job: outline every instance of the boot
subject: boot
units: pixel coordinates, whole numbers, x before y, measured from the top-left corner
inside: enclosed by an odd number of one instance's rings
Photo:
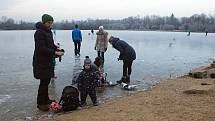
[[[87,103],[86,102],[82,102],[80,105],[80,107],[83,107],[87,105]]]
[[[42,111],[48,111],[49,110],[49,106],[47,105],[37,105],[37,108]]]
[[[98,106],[99,105],[97,101],[93,103],[93,106]]]
[[[78,51],[76,50],[74,50],[75,54],[76,57],[78,53]]]
[[[122,80],[117,81],[118,85],[119,84],[123,83],[121,82],[126,83],[126,77],[123,76],[121,79]]]
[[[130,76],[129,75],[125,77],[127,78],[125,79],[127,84],[131,83],[130,82]]]
[[[79,49],[77,53],[78,55],[79,57],[80,55],[80,51]]]

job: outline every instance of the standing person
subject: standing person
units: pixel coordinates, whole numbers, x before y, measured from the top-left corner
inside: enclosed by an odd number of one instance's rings
[[[136,54],[135,51],[129,44],[122,40],[121,40],[118,38],[112,36],[109,38],[109,42],[112,44],[113,48],[114,48],[120,52],[120,54],[118,60],[123,60],[123,75],[121,79],[122,80],[117,81],[117,83],[122,83],[122,82],[126,83],[130,83],[130,77],[132,70],[132,66],[133,60],[137,59],[136,58]]]
[[[91,31],[92,35],[94,35],[94,30],[92,28]]]
[[[205,36],[209,35],[208,34],[208,29],[206,29],[205,32],[206,33]]]
[[[78,84],[78,88],[80,92],[81,103],[81,107],[82,106],[86,105],[86,100],[88,93],[92,101],[94,106],[97,106],[98,104],[97,100],[96,91],[95,89],[98,84],[97,83],[99,79],[99,74],[97,70],[96,72],[96,68],[95,70],[90,59],[87,55],[84,61],[84,66],[82,67],[84,67],[83,71],[79,74],[79,76],[77,80]]]
[[[77,23],[75,26],[75,29],[72,30],[72,39],[74,43],[75,48],[74,53],[75,51],[75,56],[79,55],[80,57],[80,50],[82,39],[82,35],[80,29],[79,30]]]
[[[101,57],[104,63],[104,54],[107,50],[108,44],[108,40],[107,36],[108,38],[108,34],[105,30],[104,32],[104,28],[105,27],[101,26],[99,27],[99,31],[96,33],[97,37],[95,46],[95,50],[97,50],[98,57]]]
[[[33,72],[34,76],[36,79],[40,79],[40,81],[37,98],[37,108],[40,110],[44,111],[48,111],[49,109],[49,104],[53,101],[49,99],[48,92],[48,86],[50,82],[51,78],[53,74],[52,61],[53,57],[58,56],[63,56],[64,53],[57,50],[60,50],[54,45],[53,36],[51,30],[53,23],[54,20],[53,17],[47,14],[44,14],[42,17],[42,22],[40,22],[36,23],[36,31],[34,35],[35,44],[35,48],[33,58]]]
[[[189,29],[188,32],[187,36],[190,36],[191,32]]]

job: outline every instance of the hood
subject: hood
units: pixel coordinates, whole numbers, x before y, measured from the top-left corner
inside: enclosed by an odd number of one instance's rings
[[[111,40],[112,45],[114,45],[119,39],[120,38],[112,37]]]
[[[43,30],[48,32],[52,31],[48,29],[40,22],[37,22],[35,25],[36,29],[39,30],[37,29]]]
[[[95,34],[100,35],[106,34],[106,33],[103,29],[102,31],[100,30]]]

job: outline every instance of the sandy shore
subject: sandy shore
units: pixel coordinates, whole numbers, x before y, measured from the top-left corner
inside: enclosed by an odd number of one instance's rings
[[[115,99],[107,102],[96,107],[93,107],[86,109],[79,110],[64,114],[53,118],[47,119],[42,119],[48,121],[215,121],[215,91],[214,79],[208,78],[196,79],[186,76],[175,79],[163,81],[151,89],[146,91],[136,93],[130,96]],[[209,85],[202,85],[203,82]],[[208,71],[212,69],[207,68]]]

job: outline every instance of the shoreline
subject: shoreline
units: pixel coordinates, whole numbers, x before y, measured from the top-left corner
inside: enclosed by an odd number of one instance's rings
[[[185,33],[189,33],[187,31],[179,30],[134,30],[136,29],[132,30],[132,29],[123,30],[111,29],[113,30],[107,29],[107,31],[137,31],[138,33],[138,31],[142,32],[140,31],[145,32],[170,32]],[[2,31],[33,31],[36,29],[13,29],[9,30],[5,29],[0,29],[0,33]],[[190,32],[193,33],[206,33],[203,31],[196,31],[194,32]],[[60,31],[58,30],[62,31],[61,30],[63,31],[66,30],[70,31],[70,29],[57,29],[56,30]],[[215,33],[215,32],[208,32],[208,34],[210,34],[213,33],[211,34]],[[89,30],[83,29],[83,31],[91,31]]]
[[[204,78],[193,78],[188,75],[183,76],[175,79],[170,79],[161,81],[161,82],[149,89],[144,91],[140,91],[129,96],[117,97],[95,107],[88,108],[61,114],[47,119],[40,119],[40,121],[54,121],[52,120],[61,121],[72,121],[70,120],[79,121],[177,121],[189,121],[193,120],[210,121],[215,121],[215,112],[214,108],[215,104],[215,84],[214,79],[208,77]],[[215,68],[204,67],[200,69],[200,71],[204,70],[211,73],[215,73]]]

